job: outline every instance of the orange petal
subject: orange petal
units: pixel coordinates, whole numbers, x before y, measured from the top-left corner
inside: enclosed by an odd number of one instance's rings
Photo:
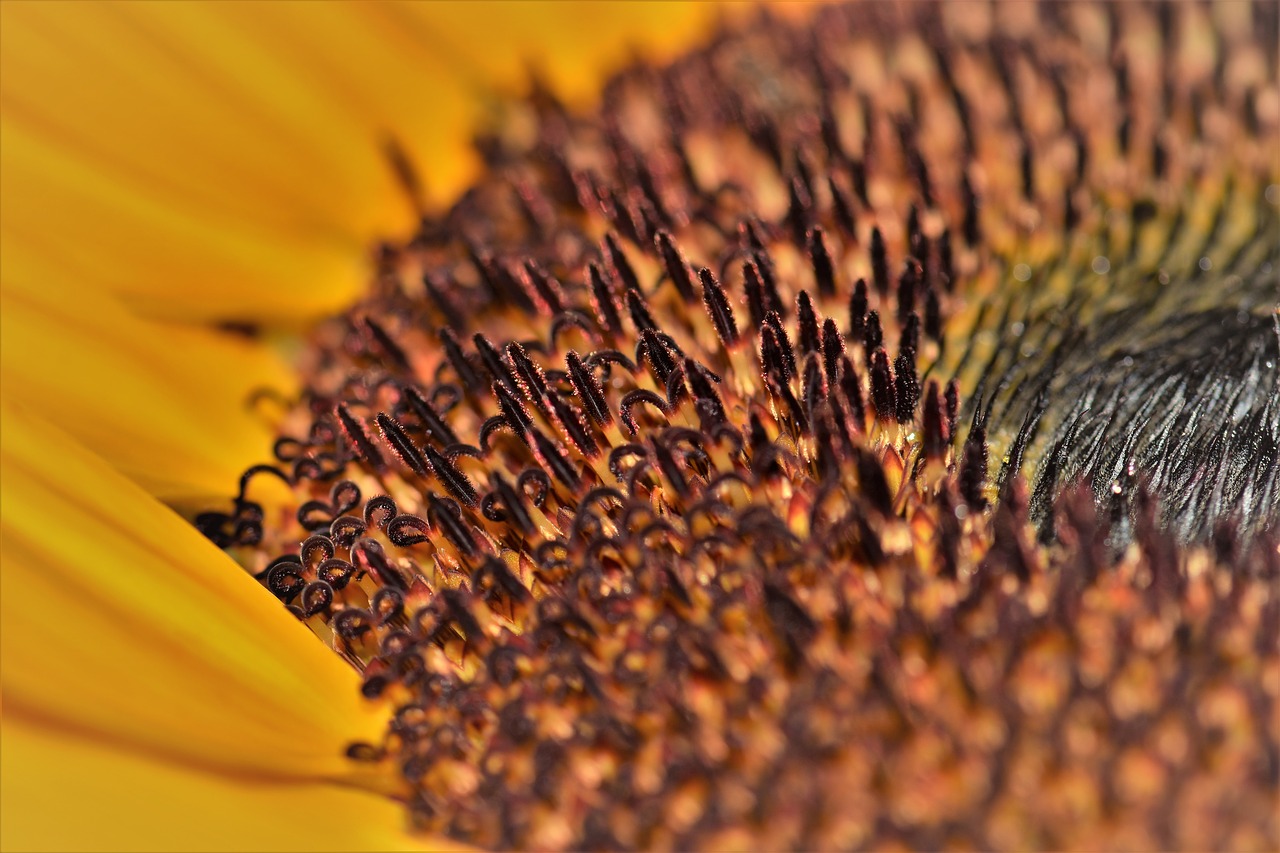
[[[240,472],[250,464],[268,457],[271,442],[265,423],[248,408],[249,393],[264,386],[289,391],[297,382],[280,358],[263,345],[202,329],[165,326],[131,317],[106,295],[64,276],[53,266],[23,250],[22,242],[5,240],[0,266],[0,374],[6,395],[36,409],[153,493],[172,501],[207,499],[233,491]]]
[[[377,740],[386,718],[360,698],[357,675],[295,620],[275,599],[188,524],[49,424],[6,402],[1,404],[0,495],[5,510],[0,525],[3,593],[0,597],[0,666],[6,714],[15,713],[137,752],[192,766],[269,779],[345,778],[354,771],[344,749],[352,739]]]
[[[403,806],[384,798],[354,789],[315,783],[281,783],[202,772],[90,741],[36,725],[23,718],[6,715],[0,766],[0,847],[6,850],[57,851],[140,851],[235,850],[276,851],[439,850],[460,848],[437,840],[415,837],[406,832]]]

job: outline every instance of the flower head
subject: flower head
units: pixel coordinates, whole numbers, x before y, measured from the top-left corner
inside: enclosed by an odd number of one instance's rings
[[[192,792],[237,815],[250,798],[270,805],[220,844],[397,846],[448,838],[489,847],[1274,846],[1280,611],[1276,277],[1276,15],[1268,5],[856,5],[727,21],[694,52],[629,64],[583,109],[536,82],[526,100],[496,102],[469,190],[442,208],[440,159],[422,154],[452,96],[424,93],[414,55],[473,71],[504,64],[486,41],[440,39],[434,7],[323,7],[310,15],[170,6],[151,17],[97,19],[123,51],[161,59],[107,70],[166,104],[185,91],[169,37],[208,59],[215,182],[43,112],[27,93],[6,91],[6,183],[16,163],[55,159],[45,206],[29,177],[5,205],[120,214],[68,255],[72,278],[112,258],[111,298],[89,288],[71,309],[35,284],[49,257],[6,252],[6,379],[18,377],[25,406],[5,404],[5,639],[43,633],[35,601],[48,602],[75,628],[5,660],[6,714],[17,717],[26,806],[48,808],[49,756],[72,755],[209,824]],[[210,396],[239,403],[247,385],[267,386],[275,450],[242,473],[234,502],[195,514],[195,528],[253,575],[231,573],[218,551],[76,443],[86,443],[150,488],[188,506],[246,452],[218,442],[253,418],[237,406],[167,407],[157,454],[125,405],[82,416],[97,376],[126,373],[141,391],[166,387],[155,349],[122,369],[68,370],[35,416],[45,373],[13,367],[12,335],[42,353],[50,340],[10,317],[73,316],[98,335],[145,328],[116,301],[153,316],[234,320],[235,340],[198,331],[184,340],[226,356]],[[241,110],[266,113],[283,142],[270,166],[235,168]],[[267,322],[349,306],[308,330],[291,372],[263,352]],[[172,845],[183,824],[129,816],[92,840]],[[150,193],[128,197],[68,153],[83,145],[126,165]],[[369,60],[318,62],[319,93],[295,74],[304,45],[345,44]],[[199,301],[168,298],[202,234],[215,236],[215,266],[190,273]],[[301,115],[364,127],[359,142],[295,132]],[[284,833],[270,818],[305,803],[319,810],[303,834]],[[263,201],[294,225],[276,233],[241,225]],[[374,234],[381,236],[364,290],[350,286]],[[18,227],[25,248],[49,233],[34,214]],[[203,204],[176,217],[169,201],[190,190]],[[410,237],[394,236],[405,210],[418,222]],[[94,112],[92,85],[69,113]]]
[[[539,90],[479,140],[488,170],[455,206],[425,219],[411,240],[385,245],[367,295],[311,336],[302,401],[287,415],[273,465],[250,469],[233,513],[205,515],[201,526],[362,674],[364,695],[394,710],[384,737],[352,745],[353,756],[395,773],[415,826],[487,847],[944,847],[1248,846],[1275,837],[1269,710],[1275,701],[1277,430],[1273,268],[1272,144],[1229,101],[1259,102],[1264,81],[1241,70],[1223,90],[1207,87],[1160,9],[1084,5],[1045,11],[1037,25],[938,19],[935,6],[853,6],[790,24],[762,14],[665,67],[641,62],[609,81],[597,112],[579,114]],[[295,486],[293,516],[265,519],[250,493],[269,474]],[[1259,49],[1245,32],[1218,36],[1246,54]],[[1193,119],[1209,111],[1225,124],[1212,134]]]

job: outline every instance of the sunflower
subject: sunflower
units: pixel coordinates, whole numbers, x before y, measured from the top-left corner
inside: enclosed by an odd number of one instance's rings
[[[254,391],[295,394],[287,341],[307,319],[344,306],[364,283],[372,240],[411,230],[419,205],[435,205],[455,194],[476,169],[467,134],[503,90],[521,85],[531,57],[548,84],[573,100],[589,97],[600,71],[637,46],[654,56],[671,55],[706,25],[711,6],[538,4],[56,4],[9,2],[0,7],[3,285],[3,818],[3,849],[394,849],[432,845],[403,834],[399,808],[344,758],[349,741],[374,738],[386,722],[359,699],[358,678],[172,509],[209,505],[270,447],[260,410],[245,404]],[[427,167],[416,197],[403,193],[386,154],[391,148]]]
[[[686,54],[662,31],[667,58],[634,61],[597,89],[579,69],[555,70],[523,100],[493,99],[470,172],[431,146],[452,101],[424,80],[460,81],[455,111],[521,73],[498,47],[504,25],[441,7],[109,7],[76,24],[28,6],[4,52],[48,80],[67,76],[45,47],[64,43],[94,69],[61,99],[5,89],[5,432],[5,794],[13,845],[399,847],[443,838],[490,847],[1272,847],[1277,839],[1280,415],[1276,405],[1276,9],[1268,4],[1082,4],[854,4],[783,19],[766,11],[726,23]],[[157,119],[101,97],[121,89],[171,111],[197,93],[200,123],[133,138]],[[129,339],[122,358],[63,358],[72,325],[76,342]],[[167,137],[204,152],[195,171],[150,150]],[[103,812],[69,827],[48,814],[65,797]],[[596,50],[608,50],[607,27],[572,9]],[[55,214],[84,214],[52,254]],[[240,159],[268,136],[276,159]],[[566,81],[601,96],[584,109]]]

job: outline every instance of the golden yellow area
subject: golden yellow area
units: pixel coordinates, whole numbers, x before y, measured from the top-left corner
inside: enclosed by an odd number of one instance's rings
[[[3,359],[3,392],[6,399],[21,400],[96,451],[120,471],[155,495],[170,501],[209,499],[234,487],[238,469],[269,451],[269,441],[245,400],[259,388],[292,389],[297,382],[279,354],[262,345],[197,326],[172,326],[132,315],[109,295],[62,269],[47,256],[16,240],[6,242],[0,273],[0,348]]]
[[[307,782],[284,782],[212,774],[180,764],[154,760],[133,750],[81,739],[19,719],[6,719],[0,766],[3,772],[5,820],[0,825],[0,846],[7,850],[66,851],[278,850],[283,851],[436,850],[463,849],[453,844],[427,843],[402,831],[402,808],[394,801],[359,790]]]

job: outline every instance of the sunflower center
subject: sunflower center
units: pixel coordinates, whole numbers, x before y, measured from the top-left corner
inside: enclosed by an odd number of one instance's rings
[[[1070,5],[977,20],[969,5],[824,8],[804,27],[763,17],[662,68],[638,64],[606,86],[592,116],[569,112],[545,91],[513,106],[510,119],[481,141],[489,175],[444,215],[429,217],[411,241],[385,246],[368,295],[348,313],[316,329],[304,363],[308,392],[284,423],[275,464],[250,469],[233,515],[207,514],[201,525],[364,676],[364,695],[394,710],[385,741],[351,747],[400,775],[412,820],[484,847],[1229,846],[1276,840],[1279,571],[1272,527],[1275,459],[1251,483],[1247,536],[1215,526],[1212,512],[1183,537],[1217,547],[1186,547],[1161,523],[1161,495],[1134,469],[1101,515],[1079,473],[1061,471],[1034,493],[1047,545],[1037,545],[1022,465],[1044,455],[1047,465],[1073,446],[1091,412],[1062,380],[1089,352],[1092,318],[1108,318],[1108,399],[1160,387],[1147,363],[1117,355],[1126,339],[1115,322],[1171,282],[1170,313],[1225,299],[1251,328],[1264,325],[1275,52],[1240,28],[1217,33],[1206,68],[1196,51],[1200,7]],[[247,498],[251,478],[274,472],[298,494],[292,517],[268,518]],[[1274,431],[1274,377],[1242,375],[1256,432]],[[1245,285],[1207,298],[1192,271],[1203,256]],[[1227,54],[1250,55],[1263,69],[1226,70]],[[1123,384],[1113,374],[1134,365],[1151,372]]]

